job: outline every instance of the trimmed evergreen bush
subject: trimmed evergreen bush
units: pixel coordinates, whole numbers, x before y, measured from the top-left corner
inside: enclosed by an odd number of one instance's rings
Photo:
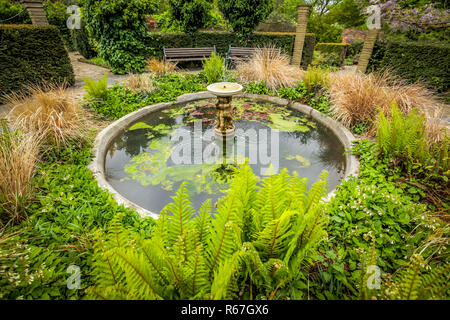
[[[446,43],[408,42],[399,42],[377,42],[374,48],[374,51],[369,64],[368,72],[377,71],[382,71],[385,69],[390,69],[395,74],[411,82],[420,81],[439,92],[444,92],[450,88],[450,45]]]
[[[74,84],[74,73],[69,58],[58,29],[54,26],[18,25],[0,25],[0,98],[3,94],[22,89],[26,85],[31,85],[46,82],[58,84],[65,82],[70,85]]]
[[[264,47],[268,45],[273,45],[276,47],[281,47],[285,54],[292,55],[295,38],[295,34],[291,33],[252,33],[244,39],[238,39],[234,33],[224,32],[198,32],[193,36],[182,33],[162,33],[154,34],[147,41],[146,46],[149,50],[148,55],[156,57],[160,59],[163,57],[163,47],[171,48],[188,47],[211,47],[215,45],[217,51],[220,55],[225,56],[230,45],[234,46],[253,47]],[[312,62],[315,40],[314,34],[307,34],[305,40],[305,46],[303,52],[302,67],[307,68],[305,67]]]

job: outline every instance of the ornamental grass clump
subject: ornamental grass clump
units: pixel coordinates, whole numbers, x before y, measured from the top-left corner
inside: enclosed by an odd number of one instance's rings
[[[371,123],[373,132],[373,124],[379,109],[386,115],[390,113],[392,104],[395,102],[400,110],[405,114],[409,113],[413,108],[417,109],[419,113],[423,113],[427,118],[434,118],[441,108],[440,104],[430,92],[419,84],[413,84],[409,85],[400,79],[392,76],[388,71],[378,74],[371,73],[367,75],[348,71],[342,71],[330,74],[330,93],[332,104],[331,110],[335,118],[343,123],[345,126],[350,127],[362,123]]]
[[[1,119],[0,146],[0,222],[7,223],[11,221],[16,222],[23,218],[25,210],[33,197],[35,186],[31,183],[36,171],[36,166],[39,160],[39,156],[40,144],[43,137],[42,132],[37,132],[25,133],[17,131],[9,131],[5,121]]]
[[[127,88],[138,93],[143,94],[148,93],[154,90],[154,87],[153,82],[151,78],[148,74],[131,74],[124,80],[123,85]]]
[[[159,76],[174,72],[176,68],[176,64],[170,63],[172,62],[162,61],[155,58],[152,58],[147,61],[147,70]]]
[[[43,136],[46,141],[57,146],[63,145],[69,140],[75,140],[83,138],[84,128],[82,124],[84,120],[82,109],[75,99],[66,91],[64,87],[52,85],[47,85],[42,87],[33,86],[28,88],[27,93],[15,93],[7,96],[7,104],[11,109],[7,116],[8,120],[15,129],[23,132]]]
[[[292,65],[290,65],[290,57],[277,51],[279,50],[273,47],[267,48],[258,48],[250,60],[238,64],[236,68],[238,80],[244,83],[264,81],[269,89],[275,90],[281,88],[295,86],[302,77],[302,72],[300,68]]]

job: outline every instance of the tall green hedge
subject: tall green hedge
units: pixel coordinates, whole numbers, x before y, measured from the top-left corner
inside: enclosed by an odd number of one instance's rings
[[[70,85],[74,84],[74,75],[72,66],[58,29],[54,26],[16,25],[0,25],[0,98],[3,94],[22,89],[24,85],[31,85],[45,82],[59,84],[65,82]]]
[[[234,33],[222,32],[199,32],[192,36],[184,33],[154,33],[147,41],[148,54],[162,59],[163,53],[163,47],[171,48],[184,47],[211,47],[215,45],[218,53],[224,56],[228,50],[229,45],[235,46],[254,47],[261,47],[269,45],[274,45],[281,48],[287,55],[292,55],[295,37],[295,34],[287,33],[254,33],[250,35],[244,40],[240,40]],[[305,47],[303,51],[302,66],[306,67],[312,60],[315,42],[315,37],[311,34],[307,34],[305,41]]]
[[[446,43],[406,42],[377,42],[374,48],[373,54],[369,63],[368,72],[377,71],[381,71],[388,69],[397,75],[410,82],[420,81],[431,88],[439,92],[444,92],[450,88],[450,44]]]
[[[74,49],[78,51],[84,58],[89,59],[94,58],[97,54],[97,53],[90,44],[88,32],[86,28],[86,24],[83,19],[82,21],[81,19],[81,28],[79,29],[75,29],[71,30],[71,35]]]

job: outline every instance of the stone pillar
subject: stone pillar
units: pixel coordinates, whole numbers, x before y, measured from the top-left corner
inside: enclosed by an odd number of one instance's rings
[[[48,25],[48,23],[45,12],[43,6],[43,1],[41,0],[25,0],[21,1],[22,5],[26,8],[30,16],[33,25]]]
[[[373,30],[369,30],[364,42],[363,48],[361,52],[357,68],[360,72],[365,73],[367,69],[371,56],[372,55],[374,46],[378,36],[379,30],[380,29],[371,29]]]
[[[300,5],[298,8],[298,18],[294,46],[294,50],[292,60],[292,65],[300,66],[302,58],[303,49],[306,35],[307,23],[311,7],[312,6],[306,5]]]

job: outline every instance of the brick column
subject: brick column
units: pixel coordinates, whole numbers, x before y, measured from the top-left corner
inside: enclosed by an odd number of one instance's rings
[[[48,25],[48,23],[45,12],[43,6],[43,1],[41,0],[22,0],[22,4],[27,10],[30,16],[33,25]]]
[[[373,30],[369,30],[364,42],[363,48],[361,52],[357,68],[360,72],[365,73],[367,69],[371,56],[372,55],[374,46],[378,36],[379,30],[377,29],[371,29]]]
[[[298,8],[298,18],[294,46],[294,50],[292,60],[292,65],[300,66],[302,58],[303,49],[304,45],[308,19],[311,7],[312,6],[306,5],[300,5]]]

